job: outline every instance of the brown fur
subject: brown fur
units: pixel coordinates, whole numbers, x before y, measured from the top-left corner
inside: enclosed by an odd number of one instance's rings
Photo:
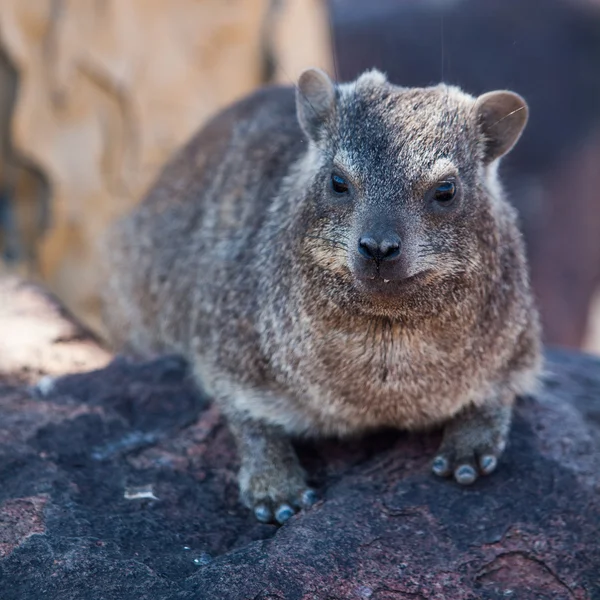
[[[475,99],[448,85],[419,89],[395,87],[374,71],[349,84],[334,86],[324,74],[312,69],[301,76],[297,94],[287,88],[263,89],[218,115],[170,163],[138,209],[115,227],[108,244],[110,284],[106,296],[106,315],[116,343],[140,352],[175,350],[185,356],[193,366],[199,384],[221,405],[240,447],[242,500],[263,520],[284,520],[301,506],[313,501],[287,436],[356,433],[384,426],[415,430],[446,423],[446,436],[433,468],[440,476],[452,473],[461,484],[493,470],[505,444],[514,396],[533,390],[540,366],[538,321],[530,292],[523,246],[513,209],[504,199],[496,177],[498,159],[514,145],[526,121],[527,107],[518,95],[499,91]],[[363,258],[357,248],[364,235],[381,231],[398,235],[402,246],[398,258],[381,262]],[[456,182],[457,196],[450,208],[431,199],[434,189],[449,178]],[[330,189],[331,169],[343,175],[351,191],[340,196]]]

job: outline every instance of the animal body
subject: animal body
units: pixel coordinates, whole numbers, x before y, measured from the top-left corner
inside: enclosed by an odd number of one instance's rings
[[[515,396],[533,391],[540,367],[539,323],[530,291],[526,261],[514,209],[505,201],[497,176],[498,160],[514,146],[527,120],[527,105],[519,95],[502,90],[474,98],[455,87],[404,88],[390,84],[380,72],[369,71],[352,83],[334,84],[324,72],[312,68],[301,75],[296,88],[265,88],[220,113],[173,158],[139,207],[114,227],[107,246],[109,272],[105,313],[116,344],[140,352],[178,352],[189,360],[199,384],[221,407],[239,447],[241,499],[261,521],[281,521],[315,500],[289,439],[296,436],[349,435],[386,427],[414,430],[444,426],[443,443],[433,462],[433,472],[467,484],[494,470],[506,443]]]

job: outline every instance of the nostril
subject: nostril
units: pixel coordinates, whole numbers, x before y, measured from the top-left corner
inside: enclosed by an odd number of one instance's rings
[[[401,241],[397,235],[393,234],[388,236],[379,242],[375,239],[369,236],[364,236],[359,239],[359,253],[365,258],[379,262],[387,260],[392,260],[400,255]]]
[[[390,259],[395,257],[399,255],[400,251],[400,241],[397,239],[392,239],[388,240],[384,240],[379,246],[380,254],[382,259]]]
[[[379,245],[373,238],[369,237],[362,237],[359,241],[359,250],[360,254],[366,258],[375,260],[374,259],[378,258],[379,250]]]

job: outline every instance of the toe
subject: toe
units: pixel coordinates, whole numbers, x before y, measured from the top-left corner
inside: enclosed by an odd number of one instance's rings
[[[431,466],[432,472],[436,475],[442,477],[449,475],[450,471],[450,462],[447,457],[443,455],[439,455],[434,458]]]
[[[294,509],[288,504],[281,504],[277,509],[275,513],[275,518],[278,523],[283,524],[292,517],[295,513]]]
[[[477,473],[474,467],[469,464],[460,464],[454,471],[454,477],[457,482],[462,485],[469,485],[473,483],[477,478]]]
[[[492,454],[482,454],[479,459],[479,465],[481,472],[485,475],[489,474],[495,470],[498,463],[496,456]]]
[[[264,504],[260,504],[254,508],[254,514],[257,520],[263,523],[270,523],[273,519],[273,514],[271,510],[268,506]]]
[[[306,489],[303,493],[301,499],[301,505],[305,508],[309,508],[313,506],[317,501],[318,497],[315,491],[311,489]]]

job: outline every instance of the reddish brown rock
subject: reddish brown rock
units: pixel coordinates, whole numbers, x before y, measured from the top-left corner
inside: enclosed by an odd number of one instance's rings
[[[583,355],[550,351],[544,388],[538,398],[520,400],[509,447],[497,474],[466,489],[433,479],[427,467],[440,435],[413,436],[387,431],[361,440],[300,445],[300,455],[323,499],[310,511],[293,518],[282,528],[257,523],[238,502],[235,475],[237,461],[230,437],[216,409],[197,394],[182,362],[170,356],[146,363],[117,359],[103,369],[59,378],[44,396],[5,378],[0,386],[0,587],[2,600],[149,599],[361,600],[514,598],[598,600],[600,596],[600,361]]]
[[[43,513],[47,498],[44,494],[36,497],[9,499],[0,506],[0,559],[9,555],[12,550],[33,534],[43,534],[45,530]]]

